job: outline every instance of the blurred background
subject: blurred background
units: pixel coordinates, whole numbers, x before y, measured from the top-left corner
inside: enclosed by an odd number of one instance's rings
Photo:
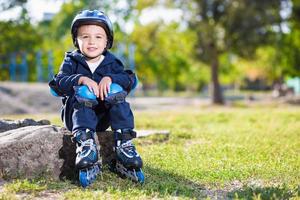
[[[46,84],[58,70],[66,51],[70,51],[74,49],[71,38],[70,27],[73,18],[81,9],[98,9],[104,11],[110,18],[114,25],[115,39],[112,51],[123,61],[127,68],[135,71],[139,79],[139,86],[131,97],[171,97],[176,98],[183,97],[206,101],[215,104],[223,104],[237,100],[255,101],[264,99],[297,98],[300,92],[300,0],[294,0],[145,0],[88,0],[0,0],[0,92],[1,112],[6,114],[5,108],[16,106],[15,112],[26,108],[24,97],[28,98],[30,90],[34,87],[44,91]],[[32,95],[36,98],[28,100],[26,112],[30,112],[30,104],[36,104],[35,100],[42,97],[38,94]],[[23,99],[18,101],[14,97],[23,94]],[[42,103],[45,107],[48,103]]]

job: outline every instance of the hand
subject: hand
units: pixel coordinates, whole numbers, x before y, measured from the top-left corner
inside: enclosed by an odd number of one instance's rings
[[[104,100],[105,96],[106,98],[110,89],[110,86],[112,82],[111,78],[107,76],[106,76],[102,78],[98,86],[99,88],[99,95],[101,100]]]
[[[95,94],[98,99],[99,97],[99,88],[97,83],[93,80],[87,77],[83,76],[79,78],[78,84],[81,85],[86,85],[89,89],[89,90]]]

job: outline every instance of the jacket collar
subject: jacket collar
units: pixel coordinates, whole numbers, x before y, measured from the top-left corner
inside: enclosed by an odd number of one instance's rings
[[[85,58],[83,54],[78,50],[73,50],[75,51],[65,53],[74,60],[81,63],[83,65],[87,65],[85,61]],[[105,57],[101,64],[102,65],[106,65],[111,63],[115,61],[116,60],[118,60],[113,54],[108,51],[105,51],[103,54]]]

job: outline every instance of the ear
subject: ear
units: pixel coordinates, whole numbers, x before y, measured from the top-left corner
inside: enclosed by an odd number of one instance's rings
[[[74,46],[79,49],[79,47],[78,42],[76,37],[74,41]]]
[[[108,48],[107,48],[109,44],[109,42],[107,40],[106,45],[103,50],[103,52],[107,51]]]

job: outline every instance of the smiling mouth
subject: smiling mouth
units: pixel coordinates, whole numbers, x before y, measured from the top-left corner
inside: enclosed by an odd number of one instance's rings
[[[94,47],[89,47],[91,48],[86,48],[90,51],[94,51],[98,49]]]

